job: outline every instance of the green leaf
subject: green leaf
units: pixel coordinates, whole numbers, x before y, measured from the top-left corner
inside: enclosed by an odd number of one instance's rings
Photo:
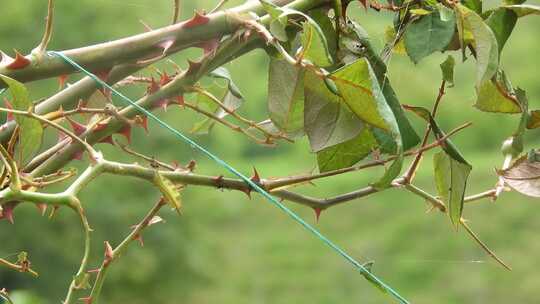
[[[481,14],[482,12],[482,0],[462,0],[463,5],[473,11],[477,13],[477,14]]]
[[[347,141],[357,136],[363,128],[363,123],[350,111],[341,97],[334,94],[325,85],[323,80],[312,71],[310,70],[305,73],[304,84],[304,92],[305,96],[304,107],[304,128],[309,140],[312,151],[317,152],[321,150]]]
[[[453,56],[452,55],[448,55],[447,59],[443,62],[440,65],[441,70],[442,74],[442,79],[452,87],[454,86],[454,74],[455,60]]]
[[[349,140],[322,150],[317,153],[317,157],[319,169],[320,172],[324,172],[344,168],[349,167],[357,163],[371,153],[378,144],[368,127],[364,127],[360,133],[355,137]]]
[[[399,39],[396,43],[396,34],[395,29],[391,26],[387,26],[384,33],[385,45],[389,47],[392,47],[392,51],[397,54],[401,55],[405,55],[406,51],[404,41],[403,39]]]
[[[377,78],[379,85],[382,89],[383,95],[391,109],[397,121],[402,140],[403,149],[407,150],[413,147],[419,143],[420,139],[412,127],[405,114],[387,76],[387,69],[385,64],[380,57],[379,54],[371,44],[368,34],[360,25],[352,21],[349,21],[341,38],[342,52],[346,50],[348,61],[353,62],[357,60],[361,57],[366,57]],[[375,132],[381,135],[376,138],[388,137],[391,141],[391,136],[387,134],[382,134],[382,132]],[[385,138],[384,142],[389,141]],[[395,142],[392,146],[396,146]],[[394,147],[393,151],[397,151]]]
[[[328,15],[328,11],[324,8],[309,10],[309,15],[313,20],[320,28],[326,40],[327,50],[328,48],[328,53],[332,59],[336,57],[337,47],[338,42],[336,29],[334,27],[332,20]]]
[[[180,189],[182,188],[172,182],[164,177],[156,170],[154,174],[153,180],[155,185],[159,189],[162,194],[165,201],[170,205],[172,209],[176,210],[180,215],[182,207]]]
[[[434,12],[423,9],[419,8],[421,9],[410,9],[409,11],[412,15],[419,16],[429,15],[430,14]]]
[[[392,131],[399,132],[397,126],[394,116],[383,95],[373,71],[367,59],[362,58],[340,69],[333,73],[331,78],[336,84],[346,103],[353,112],[361,119],[367,123],[387,131]]]
[[[455,16],[448,20],[442,20],[439,12],[435,12],[431,14],[423,16],[417,20],[412,22],[407,28],[404,37],[405,46],[408,54],[413,62],[417,63],[425,57],[437,51],[443,51],[451,41],[455,31],[455,24],[456,26]],[[447,10],[447,8],[441,8]]]
[[[270,119],[279,129],[288,134],[301,134],[304,127],[304,69],[292,65],[284,60],[278,59],[271,59],[269,71],[268,94],[268,106]]]
[[[448,211],[451,221],[457,230],[458,225],[459,226],[461,217],[463,212],[463,201],[468,177],[472,168],[470,165],[461,162],[452,158],[447,154],[443,152],[439,152],[434,155],[434,175],[437,188],[439,195],[448,207]]]
[[[238,98],[243,100],[243,95],[239,89],[233,81],[229,71],[225,68],[224,67],[220,67],[216,69],[209,73],[209,77],[210,76],[214,78],[224,79],[227,81],[229,92]]]
[[[458,4],[455,10],[458,17],[458,29],[462,42],[467,40],[465,36],[467,32],[471,33],[473,39],[472,43],[476,52],[476,75],[477,73],[476,81],[477,87],[494,76],[498,67],[499,57],[497,40],[491,29],[486,25],[481,17],[473,11],[462,5]],[[462,45],[463,53],[466,45]]]
[[[527,1],[528,0],[503,0],[503,4],[504,3],[508,5],[512,5],[521,4]]]
[[[43,129],[40,122],[34,119],[15,114],[15,119],[20,129],[18,148],[19,153],[17,159],[21,164],[38,151],[41,145],[43,134]],[[28,111],[32,109],[33,105],[29,98],[29,94],[25,86],[21,83],[9,77],[0,74],[0,79],[4,81],[7,85],[13,98],[12,103],[14,110]]]
[[[223,88],[216,83],[213,83],[204,89],[219,100],[229,109],[233,111],[237,110],[243,103],[243,98],[237,95],[241,95],[238,90],[234,94],[230,88],[232,83],[228,82],[228,87]],[[201,93],[197,93],[196,98],[196,105],[203,110],[211,113],[220,118],[223,118],[230,115],[208,96]],[[207,117],[204,119],[194,124],[190,132],[192,133],[201,135],[208,134],[216,124],[215,120]],[[215,74],[213,78],[224,78]]]
[[[486,24],[490,27],[494,34],[497,41],[499,54],[501,52],[506,42],[510,36],[517,22],[518,17],[516,13],[511,10],[500,8],[493,11],[493,12],[486,21]]]
[[[393,138],[396,143],[398,156],[391,166],[386,171],[384,176],[373,186],[380,189],[388,187],[390,183],[400,172],[403,158],[403,147],[401,133],[392,109],[388,104],[382,92],[374,72],[366,58],[361,58],[356,61],[338,70],[332,74],[332,78],[336,84],[345,102],[356,115],[365,122],[388,132]]]
[[[303,58],[311,62],[317,66],[322,67],[327,67],[333,64],[333,60],[330,54],[326,38],[320,27],[310,18],[309,20],[303,23],[303,29],[301,37]]]
[[[477,99],[474,106],[478,109],[485,112],[506,113],[521,113],[522,109],[520,104],[516,97],[512,86],[503,71],[499,70],[494,78],[481,84],[477,91]]]
[[[540,15],[540,6],[534,5],[523,4],[521,5],[513,5],[503,6],[503,8],[509,9],[513,11],[517,14],[518,17],[522,17],[530,15]]]
[[[443,151],[434,155],[434,170],[435,180],[439,195],[448,206],[450,218],[456,229],[460,225],[460,220],[463,210],[463,200],[468,177],[473,167],[467,162],[459,151],[449,139],[445,139],[444,144],[441,145]],[[431,128],[438,139],[442,139],[445,135],[436,122],[429,111],[423,107],[406,106],[406,109],[410,110],[430,123]]]

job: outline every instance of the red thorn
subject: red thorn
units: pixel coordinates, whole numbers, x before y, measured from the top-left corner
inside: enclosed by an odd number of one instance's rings
[[[186,167],[190,172],[193,172],[195,170],[196,166],[196,161],[194,160],[190,160],[190,161]]]
[[[85,107],[88,105],[88,100],[79,99],[78,106]]]
[[[248,197],[250,200],[251,198],[251,188],[248,184],[247,187],[245,189],[239,190],[245,193]]]
[[[13,107],[11,103],[10,103],[8,99],[4,98],[4,101],[5,107],[11,110],[13,109]],[[9,122],[14,120],[14,114],[10,112],[8,112],[6,118],[6,122]]]
[[[217,188],[219,189],[223,188],[223,184],[224,176],[222,175],[217,176],[219,177],[214,178],[214,182]]]
[[[59,90],[63,89],[65,85],[66,81],[68,77],[67,73],[62,75],[58,76],[59,88]]]
[[[73,130],[74,134],[78,136],[85,132],[86,132],[87,128],[86,126],[77,122],[73,120],[68,116],[64,117],[67,119],[71,126]]]
[[[83,302],[85,304],[92,304],[92,297],[88,296],[90,297],[86,297],[80,298],[78,299]]]
[[[219,45],[219,43],[220,39],[216,38],[210,40],[204,41],[196,45],[199,48],[203,49],[203,53],[205,57],[206,56],[215,52]]]
[[[110,73],[111,69],[105,69],[107,70],[103,70],[95,72],[95,75],[98,76],[99,79],[105,82],[107,81]]]
[[[43,203],[40,203],[36,204],[36,206],[40,212],[42,216],[44,216],[46,212],[47,208],[47,204]]]
[[[196,11],[195,10],[195,15],[189,20],[184,23],[183,26],[185,28],[190,28],[198,26],[203,25],[209,22],[210,18],[208,18],[203,12],[202,14]]]
[[[66,139],[68,136],[63,132],[59,131],[58,134],[58,141],[59,143]]]
[[[144,247],[144,242],[141,234],[139,234],[141,233],[137,234],[133,237],[133,241],[134,240],[138,241],[141,247]]]
[[[159,90],[160,86],[159,85],[154,79],[152,76],[150,84],[146,91],[147,94],[149,95],[154,93]]]
[[[159,84],[161,86],[165,85],[171,81],[171,79],[167,74],[167,72],[166,74],[165,72],[161,74]]]
[[[110,144],[114,146],[115,145],[113,140],[112,135],[109,135],[99,141],[99,143],[106,143]]]
[[[19,204],[16,202],[9,202],[2,205],[2,211],[0,214],[0,219],[6,219],[12,224],[14,224],[14,213],[13,215],[14,208]]]
[[[142,127],[146,132],[146,133],[150,132],[148,130],[148,120],[147,116],[142,116],[139,115],[135,116],[135,124],[136,124]]]
[[[177,104],[183,107],[184,105],[185,107],[185,101],[183,95],[179,95],[181,96],[177,96],[176,99],[176,104]]]
[[[16,50],[15,51],[15,59],[5,67],[8,69],[13,70],[22,69],[29,65],[30,65],[31,61],[22,55]]]
[[[84,151],[77,151],[72,155],[72,159],[75,160],[80,160],[78,161],[82,160],[83,152]]]
[[[162,56],[166,55],[168,50],[174,45],[175,40],[173,39],[168,39],[158,44],[158,46],[162,48],[163,49]]]
[[[94,131],[96,132],[104,130],[107,127],[108,123],[106,122],[100,122],[96,124],[93,128]]]
[[[53,207],[49,216],[49,220],[51,220],[56,214],[60,207],[58,206],[53,206]]]
[[[258,172],[254,166],[253,168],[253,172],[254,172],[252,177],[249,179],[253,182],[257,184],[260,184],[261,180]]]
[[[87,273],[98,273],[100,272],[100,268],[95,268],[97,269],[93,269],[87,270]]]
[[[196,62],[189,60],[188,61],[188,69],[187,73],[193,73],[193,71],[199,69],[201,65],[201,62]]]
[[[98,78],[104,82],[107,82],[111,69],[105,69],[107,70],[102,70],[95,73],[95,74]],[[111,91],[108,89],[104,87],[100,87],[99,90],[107,99],[110,99],[111,95]]]
[[[129,145],[131,142],[131,125],[127,124],[117,133],[125,137]]]
[[[108,241],[104,241],[105,249],[104,255],[105,261],[105,263],[110,263],[110,260],[111,262],[114,256],[114,253],[112,248],[109,242]]]
[[[315,212],[317,224],[319,222],[320,216],[322,212],[323,209],[318,207],[314,207],[316,208],[313,208]]]

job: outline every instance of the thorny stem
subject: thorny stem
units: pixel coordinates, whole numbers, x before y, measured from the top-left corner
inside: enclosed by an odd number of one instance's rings
[[[314,175],[307,175],[289,178],[291,179],[295,179],[298,183],[302,183],[307,181],[311,181],[341,174],[360,170],[372,167],[384,165],[386,163],[395,160],[397,156],[392,156],[381,160],[376,160],[359,165],[329,171],[321,173]],[[404,153],[404,156],[411,156],[424,151],[437,147],[447,139],[451,136],[464,129],[472,125],[471,123],[467,123],[452,130],[444,136],[430,144],[423,147],[417,150]],[[281,184],[279,180],[272,185],[276,188],[287,185],[289,185],[287,181],[285,185]]]
[[[18,171],[16,162],[15,161],[11,156],[7,150],[2,146],[4,145],[0,145],[0,155],[5,165],[5,166],[10,168],[10,176],[11,178],[10,183],[11,187],[10,187],[12,191],[20,191],[21,187],[21,183],[19,175],[19,171]]]
[[[42,56],[44,54],[52,35],[52,28],[54,13],[54,0],[48,0],[48,7],[46,20],[46,24],[44,34],[40,43],[36,49],[34,50],[37,52],[38,56]]]
[[[75,290],[81,288],[78,285],[78,279],[86,273],[86,269],[88,265],[90,252],[91,242],[91,234],[92,230],[89,224],[83,208],[79,200],[75,198],[73,198],[71,207],[75,209],[79,216],[85,233],[84,251],[82,260],[80,266],[69,287],[68,292],[65,299],[63,303],[65,304],[69,304],[73,303],[74,299],[74,294]]]
[[[74,140],[80,143],[90,154],[92,158],[97,157],[98,153],[92,146],[80,138],[72,132],[57,123],[54,122],[34,113],[30,111],[23,111],[4,108],[0,108],[0,112],[11,113],[15,115],[24,116],[30,118],[35,119],[60,131],[64,133]]]
[[[10,262],[4,259],[0,258],[0,266],[4,266],[10,269],[20,272],[27,272],[30,274],[35,277],[38,277],[39,275],[37,272],[30,268],[24,265],[18,265],[20,264]]]
[[[155,58],[163,54],[163,49],[160,44],[173,38],[173,43],[165,55],[196,45],[202,42],[233,33],[241,26],[236,18],[230,18],[231,15],[240,15],[250,12],[261,14],[265,13],[261,4],[256,1],[251,1],[231,9],[226,12],[220,11],[206,16],[210,19],[202,26],[189,27],[184,25],[190,21],[182,22],[162,28],[125,38],[76,49],[61,51],[66,55],[83,66],[91,67],[96,71],[109,69],[119,64],[132,63],[136,60],[147,58]],[[75,69],[60,58],[45,56],[40,62],[39,66],[32,64],[23,69],[12,70],[0,65],[0,73],[23,82],[54,77],[67,74],[74,73]],[[274,3],[280,6],[288,5],[289,7],[304,11],[322,4],[327,4],[329,0],[275,0]],[[1,82],[0,88],[5,87],[5,83]],[[33,58],[27,58],[33,62]]]
[[[142,220],[136,225],[131,233],[110,253],[106,252],[104,260],[101,266],[98,271],[98,274],[93,286],[91,293],[89,297],[91,303],[96,304],[98,303],[104,281],[106,277],[107,271],[111,264],[119,258],[127,249],[130,243],[135,240],[139,238],[142,231],[147,227],[151,221],[157,214],[161,208],[166,204],[164,200],[160,199],[150,210]]]

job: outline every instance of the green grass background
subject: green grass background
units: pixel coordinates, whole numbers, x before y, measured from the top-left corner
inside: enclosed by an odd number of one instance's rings
[[[251,200],[241,193],[191,187],[184,193],[185,216],[179,217],[165,209],[161,214],[167,221],[144,232],[145,247],[133,246],[111,270],[103,294],[103,303],[218,303],[251,304],[276,303],[393,303],[392,299],[374,288],[346,262],[278,210],[255,194]],[[399,189],[394,189],[324,211],[317,225],[312,210],[287,203],[304,218],[361,261],[375,260],[374,272],[414,303],[540,303],[540,243],[538,239],[540,202],[515,193],[505,193],[495,204],[485,200],[466,205],[465,215],[475,230],[514,270],[509,272],[496,265],[462,230],[454,232],[447,217],[435,212],[426,213],[427,205],[419,198]],[[17,304],[57,303],[63,298],[68,282],[78,266],[82,250],[82,235],[76,218],[69,210],[62,210],[52,221],[40,216],[33,206],[25,205],[15,211],[16,226],[0,220],[0,256],[5,257],[22,250],[28,251],[34,267],[42,274],[38,280],[0,268],[0,286],[12,290]],[[474,167],[467,193],[472,194],[489,189],[497,180],[493,169],[501,165],[500,143],[514,131],[520,117],[481,113],[473,107],[474,62],[467,61],[456,68],[456,86],[447,92],[440,111],[440,125],[447,130],[469,121],[475,125],[453,139]],[[57,1],[54,34],[50,49],[66,49],[118,38],[143,31],[140,19],[155,29],[170,22],[172,1],[122,0]],[[155,189],[138,180],[103,175],[84,192],[82,198],[94,229],[91,267],[98,267],[105,239],[116,245],[159,196]],[[255,166],[264,178],[311,172],[317,164],[305,140],[271,149],[254,146],[246,139],[218,126],[210,136],[195,136],[197,140],[246,174]],[[540,46],[540,18],[534,16],[521,19],[502,56],[502,64],[515,85],[527,90],[531,108],[540,108],[539,60]],[[26,54],[40,41],[46,3],[42,0],[3,0],[0,6],[0,49],[9,53],[15,48]],[[437,54],[415,66],[406,57],[394,55],[390,63],[390,78],[403,103],[430,106],[435,98],[440,80],[439,64],[447,55]],[[227,66],[247,98],[242,113],[256,120],[266,119],[267,57],[257,50]],[[150,122],[151,136],[135,130],[133,147],[164,160],[184,163],[196,158],[199,173],[219,175],[225,171]],[[353,190],[374,180],[382,173],[379,169],[370,169],[326,180],[297,190],[322,197]],[[392,16],[385,13],[365,12],[354,2],[350,14],[368,30],[380,47],[386,24],[391,24]],[[174,107],[162,116],[175,127],[187,131],[200,116]],[[435,193],[431,170],[431,153],[427,154],[415,183]],[[57,90],[57,82],[51,80],[28,84],[34,99],[44,98]],[[217,1],[182,1],[182,17],[187,18],[195,8],[211,8]],[[133,159],[108,146],[100,146],[110,159],[129,161]],[[538,130],[527,133],[527,149],[539,147]],[[184,67],[186,58],[198,57],[199,50],[192,50],[173,58]],[[422,133],[423,123],[411,116],[418,131]],[[141,90],[134,89],[129,94],[135,98]],[[499,1],[484,1],[485,6],[495,5]],[[82,162],[72,162],[71,166],[82,168]]]

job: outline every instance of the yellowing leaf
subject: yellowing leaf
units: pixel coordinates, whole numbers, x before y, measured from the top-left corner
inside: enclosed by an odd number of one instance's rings
[[[495,74],[497,70],[499,61],[499,56],[497,40],[491,29],[487,26],[479,15],[465,6],[458,4],[455,8],[456,15],[458,16],[458,31],[459,31],[462,43],[462,51],[465,52],[467,42],[465,38],[465,33],[469,32],[473,35],[473,40],[472,44],[476,53],[476,75],[476,83],[478,87],[485,82],[490,80]]]
[[[43,135],[43,129],[40,122],[35,119],[19,115],[15,115],[15,120],[19,126],[20,132],[18,147],[19,156],[18,158],[19,162],[23,162],[31,156],[40,148]],[[26,111],[30,110],[33,106],[26,88],[23,84],[9,77],[0,74],[0,79],[7,84],[13,98],[12,103],[14,109],[17,110]]]
[[[155,185],[156,185],[162,194],[165,201],[174,209],[181,215],[182,202],[181,204],[181,196],[180,192],[181,186],[176,185],[166,178],[161,175],[158,171],[155,171],[154,178],[153,180]]]

